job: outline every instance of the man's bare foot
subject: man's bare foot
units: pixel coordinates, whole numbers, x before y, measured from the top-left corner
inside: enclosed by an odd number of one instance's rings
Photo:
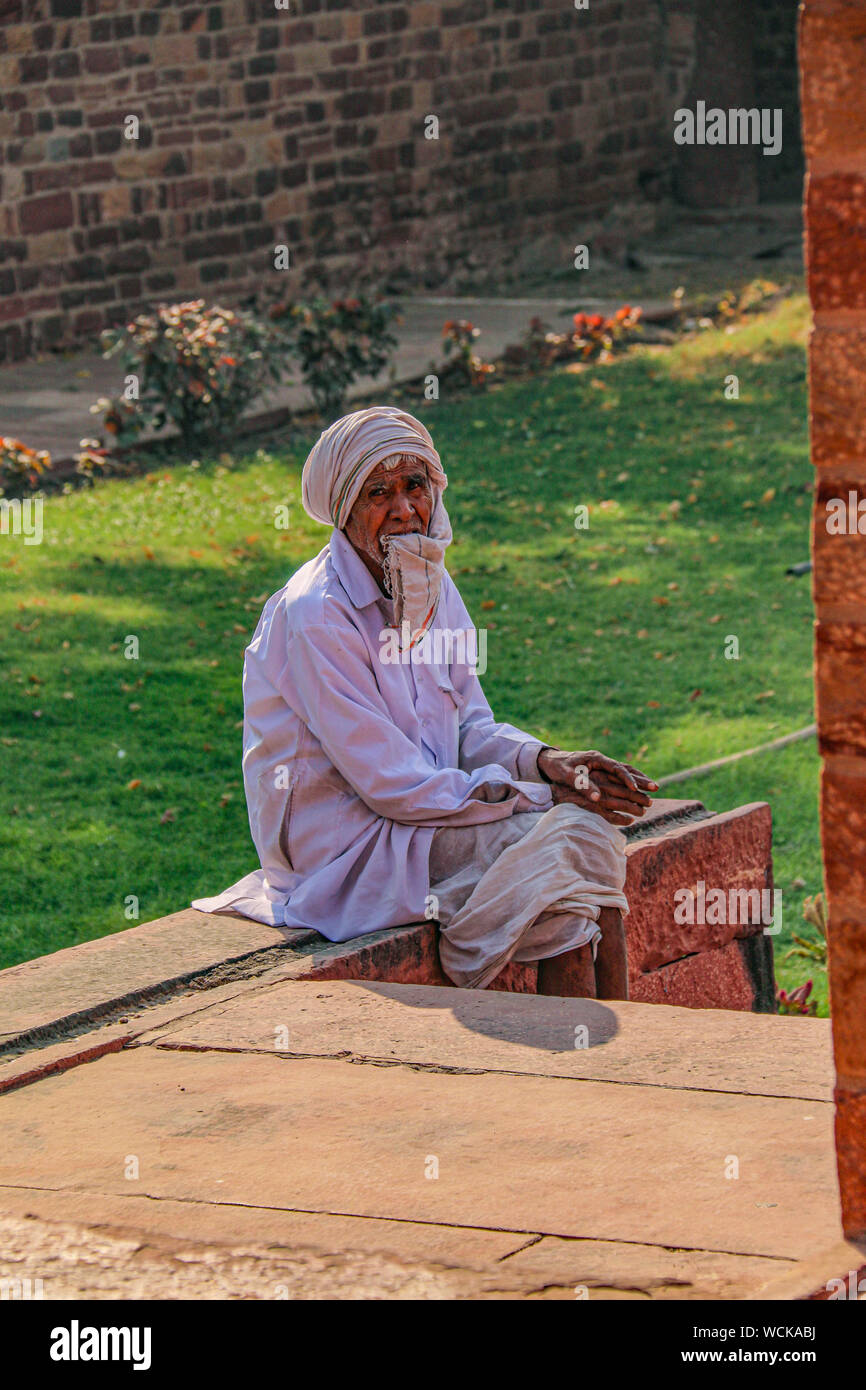
[[[595,998],[628,1000],[628,962],[625,930],[622,915],[618,908],[601,908],[598,921],[603,936],[598,945],[594,969],[596,990]]]

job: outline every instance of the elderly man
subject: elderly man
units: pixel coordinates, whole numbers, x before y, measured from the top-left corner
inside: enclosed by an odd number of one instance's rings
[[[509,961],[539,961],[539,992],[627,999],[623,825],[643,814],[656,785],[638,771],[595,752],[564,752],[493,718],[464,638],[475,631],[456,586],[443,566],[451,531],[443,500],[447,479],[429,433],[417,419],[395,408],[379,407],[350,413],[325,431],[306,460],[301,489],[306,512],[333,528],[327,545],[268,600],[245,656],[243,770],[251,833],[262,866],[217,897],[193,902],[202,911],[234,911],[276,926],[313,928],[334,942],[431,916],[440,922],[439,954],[445,974],[460,987],[486,988]]]

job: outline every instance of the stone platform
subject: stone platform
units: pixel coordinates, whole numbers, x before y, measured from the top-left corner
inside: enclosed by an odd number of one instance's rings
[[[833,1141],[832,1064],[828,1021],[385,983],[290,978],[284,965],[203,991],[193,989],[75,1037],[32,1048],[0,1065],[4,1142],[0,1166],[0,1278],[43,1279],[45,1297],[692,1298],[750,1298],[786,1279],[794,1288],[801,1261],[840,1238]]]
[[[421,922],[332,945],[315,932],[277,930],[234,915],[202,913],[189,909],[0,972],[0,1056],[86,1032],[95,1021],[109,1023],[136,1005],[162,1000],[191,989],[207,989],[231,979],[248,979],[275,968],[309,979],[366,979],[408,984],[450,985],[439,965],[435,923]],[[632,909],[626,921],[632,1001],[768,1012],[774,1011],[772,941],[759,922],[681,925],[674,922],[675,892],[701,881],[727,889],[772,889],[771,820],[769,807],[761,802],[715,816],[698,802],[657,798],[641,822],[628,827],[626,892]],[[535,993],[535,965],[508,965],[492,989]]]
[[[758,805],[716,817],[697,803],[658,801],[628,841],[629,934],[633,1003],[538,996],[532,969],[513,967],[489,991],[457,991],[441,975],[430,921],[331,945],[313,932],[278,931],[241,918],[187,911],[0,972],[0,1114],[5,1139],[0,1168],[0,1282],[42,1279],[46,1298],[750,1298],[781,1287],[780,1297],[807,1297],[828,1278],[860,1266],[861,1252],[841,1246],[833,1136],[833,1069],[828,1021],[761,1016],[773,994],[761,924],[685,927],[673,921],[673,891],[695,884],[771,887],[769,808]],[[809,1259],[835,1246],[824,1275]]]

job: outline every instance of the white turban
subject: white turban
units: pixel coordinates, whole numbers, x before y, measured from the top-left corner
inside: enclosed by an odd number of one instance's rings
[[[441,496],[448,482],[431,437],[424,425],[413,416],[394,407],[372,407],[344,416],[324,431],[305,462],[302,478],[302,502],[311,518],[343,530],[368,475],[384,460],[395,454],[415,456],[425,462],[433,493],[433,507],[426,535],[413,534],[383,537],[385,582],[395,601],[395,623],[402,636],[407,621],[413,647],[431,624],[438,605],[445,550],[451,539],[451,527]]]

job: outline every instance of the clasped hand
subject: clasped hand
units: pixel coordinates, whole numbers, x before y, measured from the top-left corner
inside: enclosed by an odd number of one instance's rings
[[[619,762],[596,751],[569,752],[547,747],[539,753],[537,763],[539,771],[550,782],[554,804],[568,802],[592,811],[614,825],[629,825],[634,818],[641,817],[652,802],[648,792],[658,790],[658,784],[630,765]]]

